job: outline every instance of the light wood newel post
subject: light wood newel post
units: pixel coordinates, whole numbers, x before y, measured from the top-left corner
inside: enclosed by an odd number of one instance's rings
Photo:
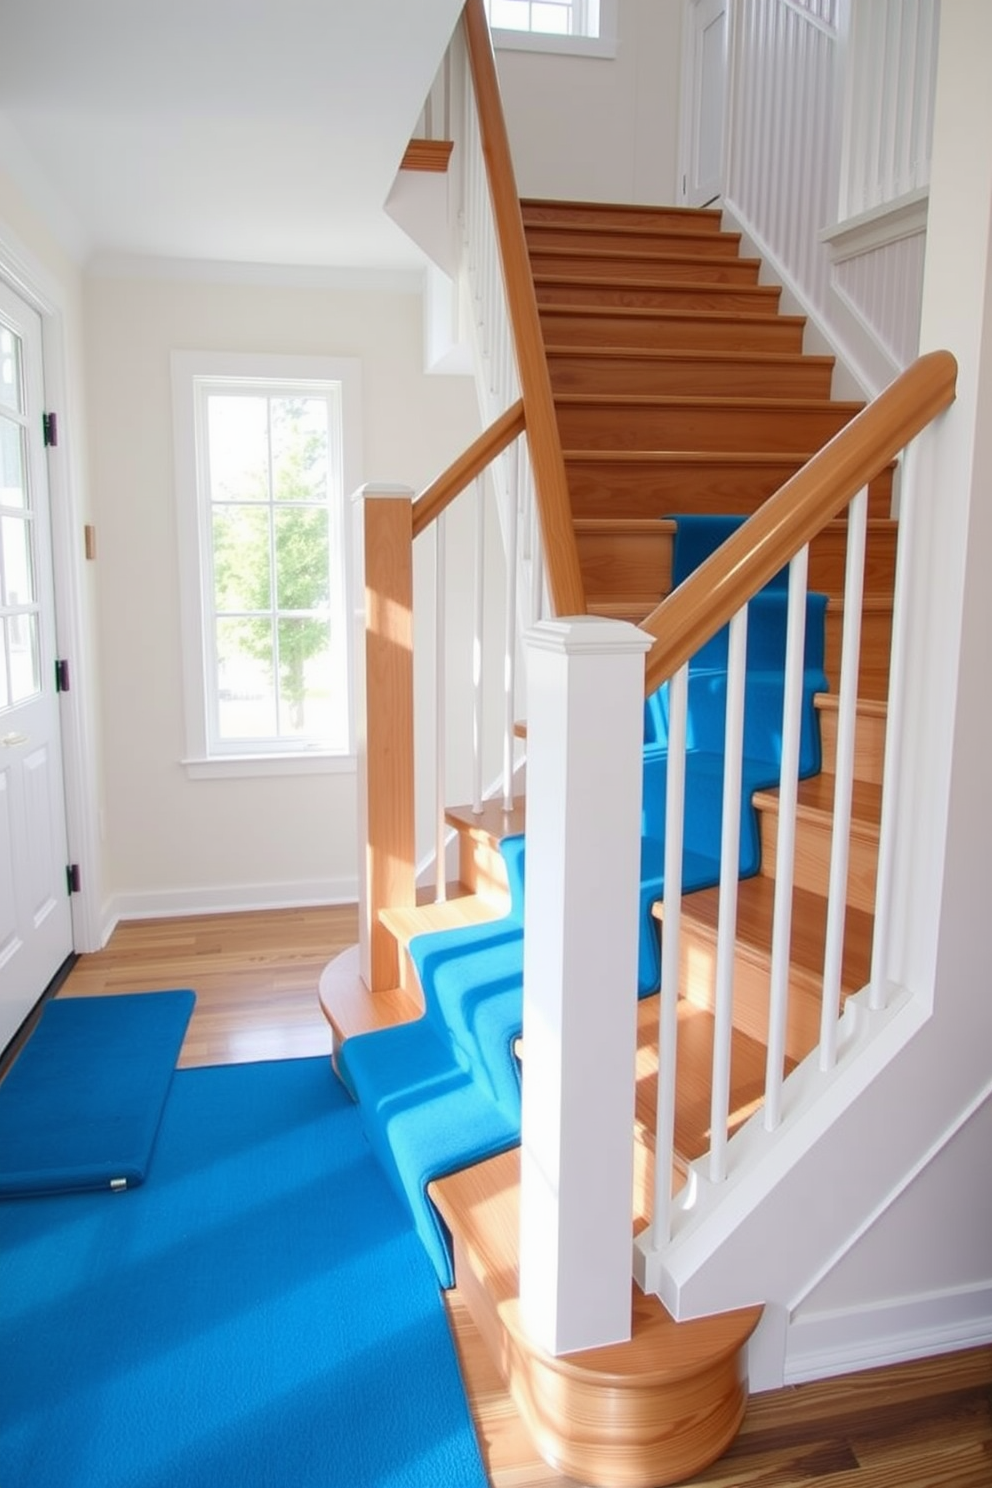
[[[414,751],[413,737],[412,491],[405,487],[366,487],[355,496],[357,577],[356,723],[358,766],[359,920],[361,977],[372,992],[387,990],[400,984],[396,941],[379,923],[379,911],[386,906],[409,907],[415,903]]]

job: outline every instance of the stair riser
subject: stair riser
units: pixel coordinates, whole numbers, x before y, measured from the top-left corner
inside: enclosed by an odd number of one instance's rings
[[[882,610],[866,607],[862,617],[860,661],[858,676],[858,697],[885,700],[888,696],[889,662],[891,653],[892,619],[891,609]],[[831,599],[827,608],[825,628],[825,653],[824,666],[832,692],[839,692],[843,620],[842,606]]]
[[[796,837],[794,867],[794,882],[798,887],[826,896],[829,888],[832,831],[830,823],[799,820],[796,825]],[[877,869],[877,838],[865,837],[852,834],[849,844],[849,863],[846,894],[846,903],[871,914],[874,910]],[[761,810],[759,814],[761,846],[762,875],[775,879],[777,871],[777,836],[779,817],[778,812]]]
[[[551,352],[548,357],[552,388],[556,392],[650,395],[658,396],[788,398],[829,399],[832,371],[829,361],[720,359],[718,352],[708,359],[674,353],[667,356],[596,355]]]
[[[634,403],[602,404],[582,402],[568,404],[557,401],[556,414],[563,448],[617,450],[690,450],[701,452],[801,452],[819,447],[849,421],[851,414],[846,409],[770,406],[733,407],[716,402],[711,406],[678,400],[669,405],[640,407]]]
[[[626,254],[584,249],[569,251],[562,249],[531,249],[531,262],[534,275],[562,274],[607,282],[619,279],[634,279],[657,284],[683,282],[696,283],[757,284],[760,265],[758,260],[672,252],[667,255],[631,252]]]
[[[791,318],[721,316],[715,314],[702,317],[691,313],[591,312],[547,306],[539,310],[545,342],[557,346],[675,349],[798,352],[802,350],[803,327],[801,321]]]
[[[885,718],[860,713],[857,720],[855,735],[855,779],[878,785],[882,784],[885,741]],[[824,772],[834,774],[836,769],[836,756],[838,715],[834,710],[821,709],[819,713],[820,730]]]
[[[768,958],[752,956],[738,947],[734,959],[733,1025],[759,1043],[767,1045],[770,971]],[[680,937],[679,992],[696,1006],[713,1013],[716,1005],[716,944],[714,939],[683,919]],[[785,1050],[785,1058],[799,1062],[815,1048],[819,1040],[821,1011],[821,983],[794,970],[790,979]]]
[[[717,210],[656,206],[604,204],[564,201],[542,201],[526,198],[521,201],[521,214],[525,225],[545,224],[611,228],[632,227],[655,230],[687,231],[718,234],[721,229],[721,213]]]
[[[662,517],[681,510],[706,514],[749,515],[799,469],[804,460],[798,457],[752,461],[735,467],[726,462],[688,459],[659,462],[631,460],[612,462],[603,459],[583,460],[581,454],[566,455],[566,469],[573,514],[577,517]],[[891,471],[885,471],[871,483],[869,503],[872,514],[883,518],[889,515],[891,499]]]
[[[459,880],[468,893],[475,894],[491,902],[496,910],[504,911],[508,904],[508,887],[504,860],[496,847],[488,841],[480,839],[465,831],[459,831]]]
[[[671,590],[673,530],[668,524],[659,524],[660,531],[646,534],[640,526],[628,534],[619,527],[601,532],[584,530],[579,523],[575,535],[588,599],[620,600],[627,596],[657,596],[655,604]],[[846,528],[829,528],[817,536],[810,545],[809,588],[814,592],[843,595],[846,558]],[[866,593],[890,594],[894,568],[895,526],[873,533],[867,549],[865,585]]]
[[[839,595],[843,593],[845,582],[847,547],[847,534],[845,526],[832,526],[819,534],[810,545],[809,576],[809,588],[815,591]],[[891,597],[893,590],[896,554],[897,526],[894,522],[886,526],[869,529],[866,546],[864,576],[864,593]]]
[[[587,598],[610,598],[624,594],[651,597],[656,605],[671,588],[671,539],[665,532],[652,539],[639,534],[628,537],[618,534],[594,536],[577,533],[579,557]]]
[[[528,248],[561,250],[590,249],[616,254],[628,252],[734,258],[738,256],[739,236],[735,234],[711,233],[674,228],[653,229],[634,226],[607,228],[592,225],[534,224],[525,226],[525,235]]]
[[[552,282],[538,282],[535,287],[538,305],[595,306],[635,309],[669,309],[775,315],[778,309],[779,292],[762,286],[708,285],[683,285],[601,284],[563,278]]]

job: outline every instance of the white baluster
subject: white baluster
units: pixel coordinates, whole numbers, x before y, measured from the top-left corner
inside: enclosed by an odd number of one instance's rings
[[[473,812],[478,815],[483,810],[483,668],[485,541],[485,477],[480,475],[475,481],[474,596],[473,661]]]
[[[775,886],[764,1114],[765,1128],[773,1131],[780,1122],[788,1010],[796,813],[802,717],[808,570],[808,547],[804,547],[790,563],[783,715],[783,737],[779,792],[779,815],[775,861]]]
[[[917,479],[908,478],[911,464],[917,457],[915,443],[904,453],[893,613],[893,642],[889,665],[889,684],[882,777],[883,782],[876,881],[869,1005],[874,1011],[884,1008],[888,1001],[888,955],[893,906],[893,877],[896,857],[894,823],[890,818],[890,784],[899,778],[906,735],[903,718],[909,628],[903,619],[903,555],[914,550],[918,503],[914,498],[921,488]]]
[[[513,767],[514,763],[514,728],[517,603],[518,527],[516,490],[515,486],[507,503],[508,523],[506,542],[505,621],[503,691],[504,709],[503,732],[503,810],[512,812],[514,801]],[[519,439],[513,449],[521,444]]]
[[[650,1244],[655,1251],[668,1243],[671,1236],[672,1198],[672,1174],[675,1150],[675,1125],[678,1009],[684,822],[688,670],[686,663],[668,683],[668,747],[665,826],[664,885],[664,915],[661,943],[661,983],[659,1029],[659,1061],[657,1094],[654,1199]]]
[[[713,1182],[722,1182],[725,1177],[730,1094],[730,1065],[733,1024],[733,989],[739,873],[741,788],[747,631],[747,609],[745,605],[731,620],[729,630],[719,910],[717,945],[714,1042],[711,1118],[710,1176]]]
[[[843,631],[839,696],[832,838],[829,881],[819,1056],[821,1070],[830,1070],[836,1062],[838,1020],[840,1005],[855,746],[868,491],[863,487],[849,507]]]
[[[435,816],[436,821],[435,842],[435,900],[442,903],[446,898],[446,828],[445,815],[446,773],[446,635],[445,600],[446,574],[445,513],[440,513],[435,522]]]

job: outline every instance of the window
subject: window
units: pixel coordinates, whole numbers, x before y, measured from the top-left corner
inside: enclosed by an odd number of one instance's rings
[[[486,10],[496,47],[505,49],[558,51],[612,57],[616,50],[616,0],[486,0]]]
[[[37,591],[35,567],[35,511],[31,496],[28,447],[28,412],[23,388],[21,338],[13,331],[0,323],[0,711],[25,702],[41,693],[41,606]]]
[[[350,697],[347,506],[360,481],[354,464],[358,443],[358,363],[328,359],[219,357],[177,352],[173,357],[181,581],[187,718],[187,767],[191,774],[252,773],[353,765]]]

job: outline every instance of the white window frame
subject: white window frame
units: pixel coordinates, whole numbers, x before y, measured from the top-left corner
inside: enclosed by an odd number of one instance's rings
[[[552,53],[614,59],[617,54],[617,7],[620,0],[599,0],[600,18],[598,35],[563,35],[533,31],[491,28],[494,49]],[[574,0],[575,6],[584,8],[584,0]],[[488,17],[489,5],[487,0],[486,8]]]
[[[205,778],[351,772],[356,769],[354,714],[352,556],[350,529],[351,495],[361,487],[361,367],[358,359],[265,354],[174,351],[171,358],[173,393],[175,464],[185,719],[185,754],[182,761],[189,778]],[[342,488],[335,533],[341,558],[343,655],[348,716],[346,749],[338,751],[289,743],[278,751],[250,748],[225,753],[211,743],[207,699],[212,677],[206,619],[213,609],[209,561],[209,500],[200,462],[204,442],[197,437],[203,394],[213,384],[253,382],[261,386],[281,383],[334,382],[340,386]]]

